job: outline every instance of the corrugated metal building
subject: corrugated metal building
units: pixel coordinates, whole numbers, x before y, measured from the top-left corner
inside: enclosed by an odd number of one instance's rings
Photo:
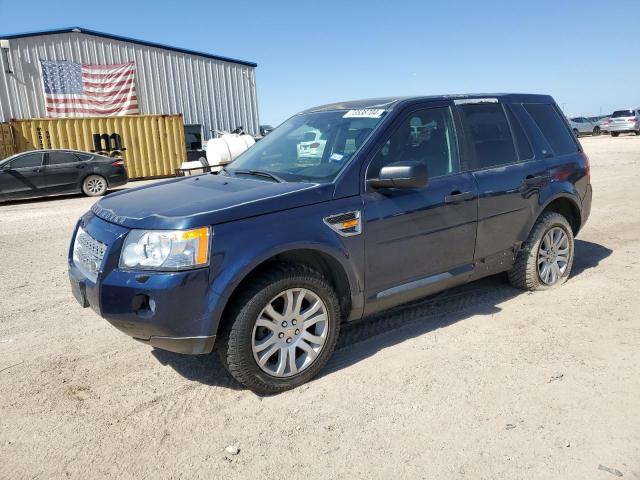
[[[214,130],[231,130],[242,125],[249,134],[259,134],[255,70],[255,63],[97,32],[78,27],[58,30],[0,36],[0,121],[46,117],[40,60],[64,60],[87,64],[116,64],[134,61],[136,65],[136,85],[140,114],[183,114],[186,132],[191,133],[201,129],[205,139],[211,138]]]

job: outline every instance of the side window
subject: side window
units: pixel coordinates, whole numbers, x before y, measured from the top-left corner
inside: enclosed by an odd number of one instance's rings
[[[555,108],[550,104],[522,104],[525,109],[532,118],[544,136],[556,155],[563,155],[577,152],[578,148],[571,133]]]
[[[459,109],[461,113],[466,133],[469,138],[471,146],[475,154],[475,161],[474,168],[486,168],[513,163],[518,161],[512,135],[502,105],[497,103],[480,103],[460,105]]]
[[[531,144],[521,124],[512,111],[510,106],[506,105],[505,107],[511,128],[515,138],[519,159],[522,161],[532,159],[534,155]]]
[[[63,164],[74,163],[78,161],[78,158],[73,154],[69,152],[48,152],[48,164],[53,166],[54,165],[59,165]]]
[[[26,154],[12,161],[10,167],[12,169],[40,167],[42,163],[42,159],[43,157],[42,153],[32,153],[30,154]]]
[[[447,106],[416,111],[405,118],[373,158],[367,173],[367,178],[375,178],[382,167],[393,163],[410,161],[425,162],[429,178],[437,177],[459,172],[459,159],[455,131],[450,109]]]

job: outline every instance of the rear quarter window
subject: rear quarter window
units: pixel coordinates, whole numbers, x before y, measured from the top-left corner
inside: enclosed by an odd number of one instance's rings
[[[558,112],[552,104],[522,104],[527,112],[532,118],[556,155],[564,155],[574,153],[578,151],[578,146],[574,140],[573,136]]]

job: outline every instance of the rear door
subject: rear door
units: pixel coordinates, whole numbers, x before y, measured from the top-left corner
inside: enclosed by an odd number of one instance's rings
[[[45,180],[47,191],[52,193],[57,192],[61,192],[74,191],[78,190],[80,183],[86,167],[86,163],[81,160],[75,153],[66,151],[51,151],[46,153],[45,164]]]
[[[479,195],[478,206],[478,226],[475,253],[476,268],[481,272],[501,269],[512,260],[514,247],[526,237],[526,230],[538,207],[538,193],[550,179],[544,159],[535,155],[530,141],[512,109],[495,99],[464,100],[457,106],[467,141],[474,178],[477,182]]]
[[[27,152],[15,158],[8,164],[4,165],[0,173],[0,194],[4,199],[34,196],[38,196],[42,194],[42,188],[44,184],[43,163],[43,152]]]

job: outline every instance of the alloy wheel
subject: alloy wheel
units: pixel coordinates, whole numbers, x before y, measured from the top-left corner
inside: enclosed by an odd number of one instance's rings
[[[295,375],[308,368],[315,360],[324,346],[328,335],[329,325],[326,305],[319,296],[310,290],[302,288],[291,288],[282,292],[272,299],[261,312],[256,320],[252,335],[252,353],[257,364],[264,372],[275,377],[289,377]]]
[[[87,181],[86,185],[86,189],[89,193],[94,194],[99,194],[104,190],[105,186],[105,182],[102,178],[96,177],[92,177]]]
[[[552,227],[544,236],[540,244],[537,257],[538,274],[541,281],[548,285],[554,285],[562,278],[568,266],[570,251],[570,244],[568,234],[560,227]]]

